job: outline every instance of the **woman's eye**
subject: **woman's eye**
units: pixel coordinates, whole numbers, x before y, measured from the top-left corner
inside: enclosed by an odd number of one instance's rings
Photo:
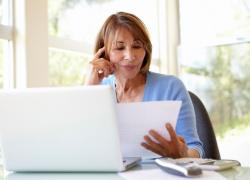
[[[142,48],[143,46],[143,45],[140,41],[136,41],[133,45],[133,48],[138,49]]]
[[[119,50],[123,50],[125,48],[123,47],[117,47],[114,49]]]
[[[135,44],[134,43],[133,48],[138,49],[142,48],[144,46],[141,44]]]
[[[142,48],[142,46],[140,45],[134,45],[133,48],[138,49]]]

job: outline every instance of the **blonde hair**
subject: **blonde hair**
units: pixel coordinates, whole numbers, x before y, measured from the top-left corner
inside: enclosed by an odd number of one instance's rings
[[[152,51],[152,45],[150,40],[148,31],[146,27],[142,21],[139,18],[132,14],[124,12],[119,12],[115,14],[113,14],[107,18],[97,36],[97,37],[94,50],[96,54],[96,52],[105,45],[105,52],[109,52],[109,51],[111,47],[111,43],[115,36],[117,32],[120,28],[125,28],[129,31],[131,32],[134,37],[135,38],[141,41],[146,52],[145,55],[141,68],[141,73],[147,73],[149,70],[150,65],[151,61]],[[108,59],[108,55],[107,53],[103,56]]]

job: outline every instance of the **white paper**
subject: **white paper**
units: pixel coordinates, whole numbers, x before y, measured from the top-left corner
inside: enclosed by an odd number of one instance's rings
[[[160,169],[144,169],[142,170],[138,170],[132,171],[134,170],[123,172],[124,173],[119,173],[120,176],[127,180],[139,180],[137,179],[146,180],[153,180],[151,179],[164,180],[170,179],[173,180],[185,180],[190,179],[190,178],[174,175],[167,173]],[[197,177],[192,179],[211,180],[225,180],[227,179],[218,173],[213,171],[203,171],[203,173],[202,175]]]
[[[145,159],[157,157],[157,155],[147,150],[140,145],[144,141],[143,137],[148,134],[149,130],[153,129],[157,131],[166,138],[170,140],[169,135],[164,125],[168,122],[175,128],[177,119],[180,109],[181,105],[181,101],[151,101],[149,102],[123,103],[117,104],[117,108],[119,124],[122,152],[124,157],[141,157]]]

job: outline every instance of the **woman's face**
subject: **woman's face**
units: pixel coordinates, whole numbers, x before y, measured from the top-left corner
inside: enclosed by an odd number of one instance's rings
[[[115,75],[121,76],[127,79],[131,79],[135,77],[140,71],[146,52],[144,48],[143,43],[139,40],[134,38],[131,33],[127,29],[123,28],[121,28],[117,33],[116,37],[114,41],[112,41],[111,48],[109,54],[110,61],[115,65]]]

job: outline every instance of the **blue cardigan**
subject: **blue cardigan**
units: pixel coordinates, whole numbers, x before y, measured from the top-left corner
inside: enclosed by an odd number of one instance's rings
[[[152,72],[147,73],[146,83],[144,91],[143,101],[150,101],[173,100],[181,100],[182,104],[176,126],[176,133],[184,138],[189,148],[196,149],[200,153],[200,157],[203,157],[204,153],[201,141],[200,141],[197,133],[195,115],[193,106],[189,95],[184,85],[181,80],[174,76],[161,74]],[[111,75],[108,77],[103,79],[102,84],[110,85],[115,87],[115,75]]]

